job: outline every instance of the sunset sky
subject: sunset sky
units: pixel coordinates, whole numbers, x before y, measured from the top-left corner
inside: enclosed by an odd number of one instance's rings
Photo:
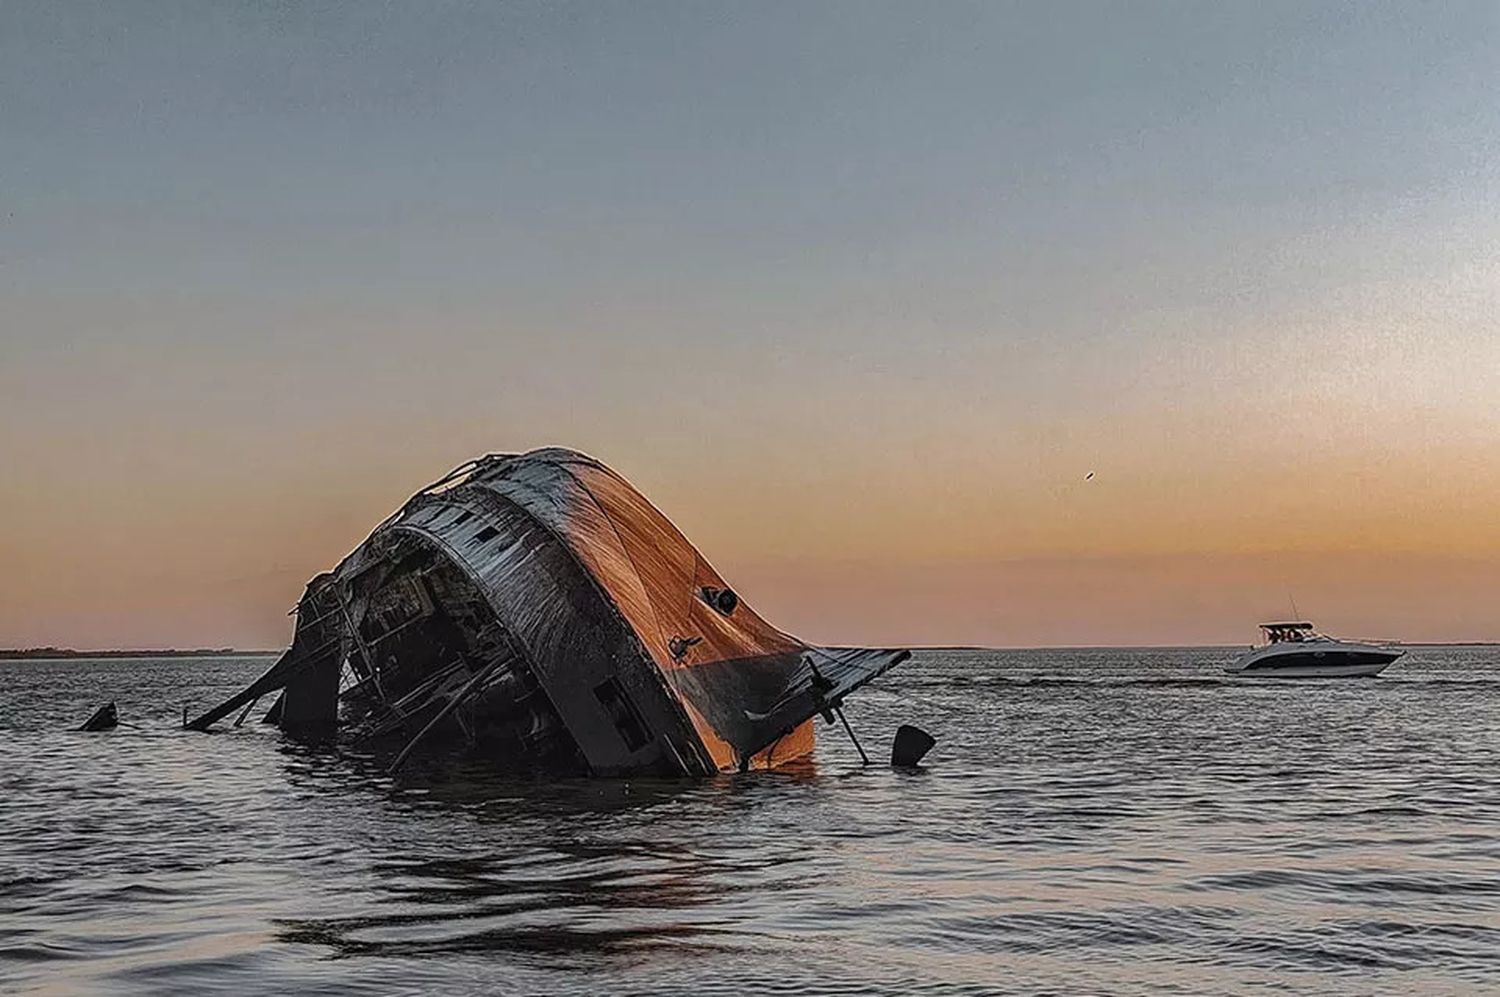
[[[306,578],[330,566],[413,491],[471,455],[560,443],[615,466],[659,505],[765,616],[802,637],[830,642],[1043,644],[1250,643],[1257,621],[1298,610],[1335,634],[1404,639],[1500,639],[1500,4],[858,3],[594,3],[270,4],[5,2],[0,20],[0,645],[278,647]]]

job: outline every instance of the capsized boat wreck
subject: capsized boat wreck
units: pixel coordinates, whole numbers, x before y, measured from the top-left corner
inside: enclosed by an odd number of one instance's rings
[[[240,724],[260,697],[280,693],[265,718],[287,730],[400,746],[393,768],[417,750],[472,752],[506,770],[607,775],[650,772],[693,775],[778,765],[812,751],[816,716],[831,722],[847,695],[909,656],[906,650],[811,646],[771,625],[746,605],[671,522],[622,477],[591,456],[553,447],[518,455],[491,455],[466,463],[415,495],[332,570],[312,579],[297,607],[294,640],[277,662],[248,688],[187,724],[201,731],[237,712]]]

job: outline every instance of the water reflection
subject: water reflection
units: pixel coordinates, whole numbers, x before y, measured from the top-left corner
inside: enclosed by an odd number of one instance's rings
[[[427,758],[390,777],[383,756],[287,741],[279,743],[288,787],[307,795],[360,793],[379,798],[396,816],[444,828],[442,847],[463,853],[434,855],[430,842],[410,851],[371,852],[362,914],[277,919],[279,941],[326,946],[336,956],[429,956],[447,953],[501,951],[537,958],[637,952],[658,947],[685,949],[743,948],[749,936],[729,919],[705,914],[736,892],[757,892],[766,879],[810,863],[810,854],[791,840],[781,849],[718,850],[679,838],[672,823],[686,813],[701,815],[748,806],[769,787],[793,787],[818,781],[817,764],[810,760],[773,772],[691,779],[546,780],[503,776],[479,761]],[[821,873],[814,866],[795,874],[803,884],[816,883]]]
[[[185,662],[30,665],[2,676],[17,693],[0,708],[0,976],[6,987],[53,992],[521,992],[830,993],[1224,992],[1275,987],[1313,992],[1472,992],[1500,976],[1500,668],[1493,650],[1417,649],[1389,679],[1310,688],[1223,681],[1211,651],[949,652],[920,655],[848,704],[851,719],[873,750],[902,722],[915,720],[941,737],[921,773],[861,767],[846,741],[824,729],[816,766],[703,780],[534,781],[499,777],[482,766],[426,761],[392,778],[382,757],[293,742],[255,724],[209,736],[175,730],[183,688],[209,701],[248,677],[218,662],[201,675]],[[154,729],[85,736],[66,729],[106,697]]]

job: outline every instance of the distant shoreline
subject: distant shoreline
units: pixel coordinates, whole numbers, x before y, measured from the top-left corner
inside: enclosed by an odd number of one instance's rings
[[[33,660],[167,658],[202,658],[273,656],[282,652],[270,650],[245,650],[228,648],[178,649],[131,649],[79,650],[68,648],[42,647],[19,649],[0,649],[0,661]]]

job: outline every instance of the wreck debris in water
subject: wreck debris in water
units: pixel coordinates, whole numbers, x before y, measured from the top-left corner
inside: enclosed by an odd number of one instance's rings
[[[907,650],[813,647],[771,626],[745,604],[666,517],[612,469],[580,452],[552,447],[519,455],[489,455],[461,466],[415,495],[331,571],[313,578],[297,607],[294,640],[274,666],[242,692],[187,724],[200,731],[236,712],[239,725],[259,698],[278,694],[265,720],[286,730],[401,746],[393,768],[415,751],[436,748],[473,752],[505,769],[604,775],[646,772],[693,775],[781,764],[813,750],[815,716],[831,722],[848,694],[908,657]]]

